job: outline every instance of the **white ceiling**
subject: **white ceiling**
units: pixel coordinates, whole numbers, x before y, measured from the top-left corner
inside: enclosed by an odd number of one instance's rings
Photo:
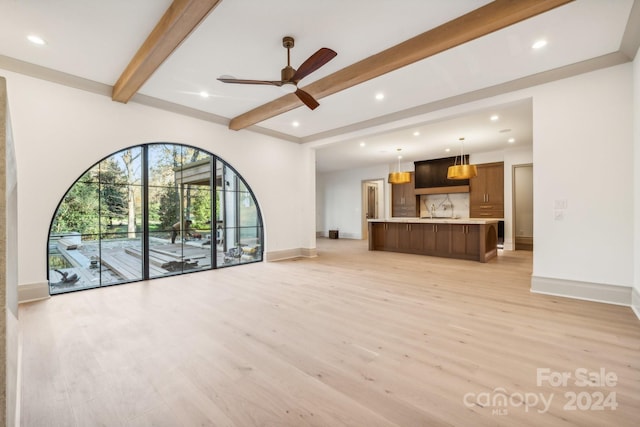
[[[395,148],[402,148],[406,160],[418,160],[458,154],[458,137],[466,137],[465,153],[504,149],[508,136],[517,139],[513,146],[531,145],[531,104],[528,100],[429,123],[419,123],[420,108],[484,89],[618,52],[626,36],[637,50],[638,33],[629,22],[634,0],[579,0],[320,100],[320,106],[313,112],[304,106],[257,124],[251,131],[271,133],[299,143],[332,142],[317,149],[318,170],[324,171],[384,163],[395,160]],[[487,0],[224,0],[138,91],[167,105],[177,104],[207,113],[213,121],[223,122],[283,95],[282,88],[223,84],[215,79],[224,75],[250,79],[278,80],[287,57],[281,38],[290,34],[297,42],[290,55],[294,68],[322,46],[334,49],[339,55],[300,83],[301,87],[485,4]],[[0,0],[0,67],[11,69],[13,59],[112,86],[170,4],[171,0]],[[25,39],[28,34],[38,34],[48,42],[45,46],[34,46]],[[542,37],[549,42],[545,49],[531,50],[531,44]],[[492,113],[501,116],[495,123],[487,119]],[[383,101],[374,99],[379,91],[386,95]],[[206,99],[198,95],[204,90],[211,95]],[[362,131],[375,125],[375,131]],[[417,129],[421,136],[412,136]]]

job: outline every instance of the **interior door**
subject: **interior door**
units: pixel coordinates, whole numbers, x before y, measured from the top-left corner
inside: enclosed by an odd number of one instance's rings
[[[514,165],[513,170],[513,224],[514,229],[513,232],[515,247],[516,250],[533,250],[533,167],[530,163],[523,165]]]
[[[366,180],[362,182],[362,239],[368,239],[368,219],[376,219],[380,217],[381,207],[380,205],[381,195],[380,189],[382,188],[383,179],[378,180]]]
[[[367,184],[367,204],[366,219],[377,219],[377,185]]]

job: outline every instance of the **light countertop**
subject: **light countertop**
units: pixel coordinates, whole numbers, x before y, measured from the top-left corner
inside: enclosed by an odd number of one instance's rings
[[[415,217],[394,217],[396,218],[376,219],[369,219],[368,222],[411,223],[441,223],[464,224],[487,224],[496,223],[502,219],[498,218],[479,219],[481,218],[433,218],[427,217],[423,218]]]

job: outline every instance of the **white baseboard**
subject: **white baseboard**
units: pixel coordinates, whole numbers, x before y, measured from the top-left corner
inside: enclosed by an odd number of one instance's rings
[[[568,280],[544,277],[532,276],[531,283],[531,292],[536,293],[605,303],[626,306],[631,306],[632,300],[632,288],[630,287]]]
[[[22,303],[35,301],[50,298],[49,291],[49,287],[48,282],[39,282],[28,284],[18,285],[18,303]]]
[[[295,248],[293,249],[283,250],[277,251],[273,251],[265,253],[265,260],[270,262],[275,261],[279,261],[288,259],[301,258],[311,258],[317,256],[317,248]]]
[[[633,288],[632,291],[632,298],[631,307],[638,319],[640,319],[640,292],[637,288]]]

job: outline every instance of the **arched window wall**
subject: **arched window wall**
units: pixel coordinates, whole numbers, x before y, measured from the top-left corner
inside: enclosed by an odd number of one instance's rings
[[[260,211],[254,195],[245,181],[230,165],[214,155],[198,148],[184,145],[156,143],[132,147],[113,154],[88,169],[69,189],[59,204],[51,224],[48,245],[48,277],[51,295],[59,293],[262,261],[263,243],[263,229]]]

